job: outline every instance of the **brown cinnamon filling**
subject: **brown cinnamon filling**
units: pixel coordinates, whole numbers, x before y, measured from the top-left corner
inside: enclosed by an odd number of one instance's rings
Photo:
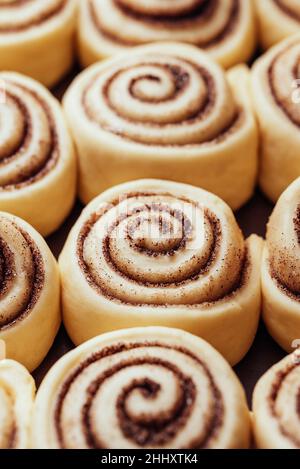
[[[271,93],[273,98],[277,105],[284,113],[292,123],[299,127],[300,127],[300,115],[298,116],[291,112],[286,104],[285,100],[281,99],[278,94],[275,85],[275,68],[277,63],[284,55],[288,51],[292,44],[290,44],[275,56],[270,65],[268,69],[268,80]],[[292,71],[292,76],[296,84],[299,79],[298,70],[298,64],[300,60],[300,52],[295,60],[295,64]],[[291,87],[291,94],[293,90]]]
[[[31,167],[30,162],[17,169],[12,180],[7,184],[0,187],[0,191],[11,191],[20,189],[36,182],[44,177],[54,168],[58,161],[60,152],[59,140],[56,127],[55,121],[50,108],[46,102],[34,91],[19,83],[11,82],[14,86],[17,86],[33,97],[41,107],[46,116],[49,123],[49,127],[51,139],[48,153],[40,165],[35,165]],[[23,116],[24,122],[24,133],[20,137],[18,145],[14,148],[12,153],[3,155],[0,161],[0,170],[7,163],[17,158],[19,154],[25,153],[28,149],[35,130],[31,121],[30,115],[30,111],[21,99],[8,92],[7,93],[8,99],[12,100],[18,108]],[[35,158],[34,153],[31,157],[34,162]]]
[[[277,398],[279,394],[282,384],[292,371],[294,371],[300,364],[300,363],[292,363],[285,368],[285,369],[278,372],[277,375],[276,380],[273,382],[270,394],[268,399],[270,408],[272,415],[278,419],[279,423],[279,429],[283,436],[291,440],[295,446],[300,447],[300,438],[293,433],[289,432],[287,426],[280,423],[280,417],[277,415],[275,407]],[[300,421],[300,385],[299,390],[295,400],[295,411],[298,416]],[[293,396],[290,397],[293,398]]]
[[[209,271],[218,255],[220,247],[222,232],[220,222],[210,210],[205,210],[205,218],[212,230],[213,236],[213,240],[210,252],[206,263],[199,268],[187,279],[179,281],[170,278],[169,283],[145,282],[132,277],[128,272],[121,271],[115,263],[110,253],[110,234],[116,225],[126,218],[131,216],[130,212],[120,216],[109,229],[103,243],[103,254],[107,262],[114,271],[119,275],[138,285],[144,286],[161,288],[165,286],[172,287],[177,289],[193,281],[195,281],[202,275]],[[138,306],[150,306],[147,304],[143,304],[136,302],[132,299],[130,303],[118,298],[117,291],[113,298],[104,285],[99,284],[93,275],[87,263],[85,262],[83,253],[85,241],[94,225],[111,209],[106,207],[97,213],[93,213],[84,224],[79,234],[77,242],[77,254],[79,266],[84,274],[87,282],[93,288],[100,294],[112,301]],[[246,247],[244,251],[240,253],[240,263],[236,278],[236,282],[229,293],[224,286],[223,293],[218,299],[206,305],[222,301],[235,294],[246,284],[251,267],[251,263]],[[178,246],[169,251],[160,253],[152,252],[140,246],[139,251],[148,256],[158,257],[160,255],[164,255],[173,256],[176,251],[183,248],[191,228],[185,220],[186,226],[183,231],[183,236]],[[126,194],[126,198],[149,197],[150,201],[148,205],[151,206],[151,197],[156,195],[172,197],[172,195],[167,193],[161,194],[144,192],[146,193],[134,193]],[[157,304],[151,304],[152,307],[176,307],[176,305],[170,304]],[[189,203],[195,206],[195,203],[183,197],[182,198],[176,197],[176,200]],[[196,308],[200,306],[198,303],[185,305],[190,308]],[[110,202],[110,206],[118,206],[119,200]],[[146,210],[144,206],[138,210]],[[204,307],[206,303],[200,305]]]
[[[9,246],[5,243],[0,234],[0,301],[3,296],[8,292],[14,280],[15,273],[14,262],[14,257],[13,253],[9,248]],[[0,324],[2,324],[3,317],[0,311]]]
[[[32,309],[38,300],[45,281],[45,271],[43,259],[39,250],[35,243],[28,233],[16,225],[15,226],[21,233],[24,239],[24,243],[30,247],[34,268],[33,272],[27,273],[31,278],[31,286],[29,294],[29,300],[26,306],[21,311],[16,311],[13,320],[9,320],[5,321],[5,317],[0,314],[0,332],[16,324],[16,322],[23,320],[28,315],[29,315]],[[1,268],[0,301],[1,304],[1,296],[5,291],[9,290],[9,286],[14,282],[14,260],[8,246],[4,245],[0,235]]]
[[[284,13],[293,19],[297,21],[300,21],[300,11],[298,11],[295,9],[291,8],[286,4],[284,0],[273,0],[274,2],[278,7]]]
[[[62,0],[56,5],[51,6],[40,14],[27,21],[15,23],[12,20],[11,24],[1,24],[1,18],[0,21],[0,33],[4,34],[9,33],[13,33],[22,32],[28,29],[39,26],[44,23],[50,20],[63,11],[69,1],[70,0]],[[0,2],[0,17],[1,15],[1,8],[11,8],[11,17],[13,20],[14,14],[14,9],[20,8],[24,5],[31,2],[33,0],[15,0],[12,2]]]
[[[165,15],[154,11],[149,14],[144,14],[136,10],[131,9],[122,4],[122,2],[115,0],[115,4],[126,17],[131,18],[150,25],[156,29],[169,29],[171,33],[173,28],[182,28],[187,29],[192,26],[199,26],[199,28],[206,26],[209,22],[213,20],[213,16],[219,7],[220,0],[207,0],[195,2],[195,6],[183,12],[178,16],[169,12]],[[215,37],[196,43],[199,47],[206,48],[212,47],[223,41],[233,33],[238,23],[241,9],[241,0],[232,0],[232,5],[229,17],[225,25],[218,33]],[[99,19],[94,1],[89,0],[89,14],[95,27],[99,33],[103,35],[113,42],[130,47],[142,43],[138,40],[131,40],[120,38],[117,34],[106,28]]]
[[[269,271],[272,278],[276,283],[278,287],[284,293],[290,298],[295,301],[300,302],[300,292],[292,289],[286,284],[283,281],[279,276],[273,264],[272,258],[271,256],[269,263]],[[298,205],[294,219],[293,218],[294,229],[297,236],[298,243],[300,244],[300,205]],[[283,254],[280,260],[281,264],[287,272],[293,272],[295,268],[291,263],[289,258]]]
[[[116,373],[125,368],[130,368],[131,366],[152,364],[166,369],[172,372],[180,384],[181,394],[174,406],[169,412],[158,417],[148,418],[141,416],[137,419],[128,414],[126,407],[126,400],[133,390],[139,389],[145,398],[154,399],[160,387],[151,379],[134,380],[121,390],[118,398],[116,411],[120,427],[124,436],[140,447],[148,445],[163,445],[171,441],[184,426],[192,413],[196,395],[196,390],[192,377],[187,376],[171,363],[163,359],[151,358],[146,352],[144,357],[124,360],[95,377],[95,380],[91,383],[86,391],[86,401],[82,408],[82,427],[88,447],[93,448],[104,448],[104,444],[96,433],[91,420],[91,407],[95,396],[101,389],[102,384],[108,380]],[[197,367],[200,367],[208,379],[213,400],[212,416],[207,420],[205,427],[206,431],[204,436],[197,437],[197,432],[195,428],[195,436],[187,448],[203,448],[207,447],[211,439],[216,436],[223,422],[224,414],[224,405],[221,392],[218,388],[206,364],[188,350],[182,347],[170,346],[154,342],[139,342],[137,343],[120,343],[113,346],[107,347],[92,355],[80,364],[62,386],[57,401],[55,412],[55,425],[59,443],[62,448],[66,447],[64,436],[64,429],[62,425],[62,411],[64,402],[72,385],[81,374],[92,364],[110,356],[139,348],[150,347],[160,348],[163,356],[163,349],[172,349],[188,356],[194,360]]]

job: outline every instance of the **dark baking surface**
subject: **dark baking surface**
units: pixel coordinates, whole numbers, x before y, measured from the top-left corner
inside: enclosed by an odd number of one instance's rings
[[[286,355],[268,334],[263,324],[261,322],[254,343],[247,355],[235,368],[236,372],[244,386],[248,397],[249,404],[251,404],[251,398],[254,386],[261,375],[276,362],[277,362]],[[273,206],[264,197],[258,190],[255,195],[248,204],[241,209],[236,215],[238,222],[246,237],[253,233],[264,236],[267,222]],[[38,386],[51,366],[63,355],[74,347],[62,326],[48,355],[44,361],[34,373]],[[46,240],[57,258],[63,246],[68,233],[78,217],[82,209],[82,205],[78,201],[72,212],[61,228]],[[57,97],[61,98],[66,87],[74,75],[74,71],[64,83],[55,89],[54,93]]]

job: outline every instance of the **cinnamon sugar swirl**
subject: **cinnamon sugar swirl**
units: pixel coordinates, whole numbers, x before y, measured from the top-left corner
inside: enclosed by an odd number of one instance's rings
[[[294,341],[299,339],[300,323],[300,284],[299,280],[300,266],[300,179],[298,178],[281,196],[273,212],[268,225],[266,242],[263,259],[262,268],[263,306],[264,319],[271,334],[278,343],[287,351],[292,351]]]
[[[7,357],[18,361],[27,367],[30,371],[36,368],[46,355],[52,344],[60,323],[60,289],[58,268],[56,262],[44,240],[31,226],[24,221],[12,215],[1,212],[0,217],[0,338],[6,342]]]
[[[254,431],[256,443],[259,448],[268,449],[300,449],[300,407],[299,403],[300,389],[300,355],[298,350],[291,354],[270,369],[265,374],[259,381],[255,388],[253,401],[254,423]]]
[[[70,233],[59,260],[62,282],[64,323],[72,340],[78,344],[100,333],[124,327],[162,325],[181,328],[200,336],[209,342],[226,357],[230,363],[237,363],[247,352],[255,336],[260,310],[260,282],[261,240],[255,236],[245,241],[229,207],[217,197],[200,189],[188,185],[157,180],[140,180],[115,187],[98,197],[86,207]]]
[[[30,441],[30,430],[34,396],[35,394],[35,387],[34,380],[23,366],[12,360],[5,359],[5,353],[2,357],[2,344],[0,340],[0,449],[28,449]]]
[[[255,6],[258,18],[259,34],[261,45],[266,49],[272,46],[278,42],[292,35],[300,32],[300,6],[298,0],[255,0]]]
[[[0,0],[0,70],[11,70],[26,74],[48,86],[55,84],[66,72],[72,65],[74,49],[74,36],[76,24],[76,8],[77,0]]]
[[[79,190],[82,201],[88,202],[102,191],[119,183],[144,177],[163,178],[193,184],[215,193],[221,197],[235,209],[242,205],[252,194],[256,176],[257,160],[257,131],[249,95],[248,69],[244,66],[236,67],[228,75],[205,54],[193,46],[181,44],[162,43],[137,48],[120,57],[93,66],[77,77],[64,98],[64,107],[78,149],[80,170]]]
[[[270,199],[275,202],[281,194],[294,179],[300,175],[300,158],[298,149],[300,144],[300,110],[299,106],[300,98],[299,88],[300,72],[300,63],[299,59],[300,49],[300,34],[282,42],[273,48],[259,59],[253,68],[252,87],[253,99],[259,122],[261,135],[261,156],[260,181],[261,188]]]
[[[82,64],[86,66],[99,60],[136,46],[157,41],[179,41],[189,43],[205,50],[224,67],[229,67],[242,62],[246,62],[250,57],[255,46],[256,36],[253,7],[251,0],[175,0],[148,0],[144,1],[136,0],[88,0],[80,2],[79,15],[79,52]]]
[[[69,212],[74,202],[76,187],[76,164],[72,142],[59,104],[44,87],[31,79],[19,74],[2,72],[0,76],[0,210],[7,211],[21,217],[30,223],[43,235],[47,235],[57,229]]]
[[[206,342],[180,330],[154,327],[123,330],[96,337],[69,353],[57,362],[45,378],[37,394],[33,420],[32,444],[38,448],[98,448],[146,449],[155,448],[195,449],[200,448],[247,448],[249,444],[250,422],[245,396],[241,385],[226,361]]]

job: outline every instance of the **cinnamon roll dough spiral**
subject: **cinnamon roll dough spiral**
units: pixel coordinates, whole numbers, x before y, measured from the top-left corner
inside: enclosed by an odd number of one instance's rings
[[[241,66],[231,71],[227,78],[221,68],[212,61],[209,56],[193,46],[175,43],[162,43],[134,49],[127,54],[93,66],[77,77],[64,98],[64,107],[78,149],[80,170],[79,190],[81,199],[86,203],[107,188],[126,181],[146,177],[163,178],[193,184],[216,193],[235,209],[242,205],[252,194],[255,182],[257,162],[257,130],[252,111],[247,67]]]
[[[0,449],[28,449],[30,442],[30,431],[34,397],[35,395],[35,384],[33,379],[26,369],[21,365],[13,360],[3,359],[0,352]]]
[[[45,241],[28,223],[12,215],[1,212],[0,217],[0,339],[6,343],[7,357],[18,361],[27,367],[30,371],[36,368],[46,355],[52,344],[60,324],[60,284],[57,264]]]
[[[1,72],[0,77],[0,210],[12,213],[26,220],[45,236],[57,229],[70,211],[74,201],[76,189],[76,163],[72,141],[59,104],[44,87],[31,79],[15,73]]]
[[[299,403],[300,389],[300,356],[299,351],[295,351],[293,354],[286,357],[281,361],[265,373],[256,386],[253,399],[254,427],[255,440],[258,447],[264,449],[300,449],[300,407]]]
[[[267,49],[282,40],[292,35],[300,32],[300,6],[298,0],[254,0],[256,10],[258,19],[258,25],[260,42],[264,49]]]
[[[79,344],[90,338],[107,331],[128,327],[157,325],[180,328],[201,336],[223,354],[230,363],[235,364],[245,355],[251,345],[256,332],[260,308],[260,284],[261,240],[254,236],[245,242],[231,209],[217,197],[200,189],[182,184],[156,180],[141,180],[118,186],[102,194],[86,207],[70,233],[59,260],[62,278],[63,312],[64,323],[73,342]]]
[[[80,62],[85,66],[121,52],[126,51],[131,47],[159,41],[177,41],[189,43],[205,50],[221,65],[227,68],[239,63],[246,62],[252,55],[256,41],[256,30],[252,0],[174,0],[82,0],[79,6],[79,30],[78,37]]]
[[[53,86],[68,70],[72,66],[74,51],[74,38],[76,23],[76,8],[77,0],[0,0],[0,70],[11,70],[26,74],[48,86]]]
[[[300,284],[299,280],[300,268],[300,178],[298,178],[281,196],[272,214],[268,225],[266,243],[264,250],[262,266],[262,283],[264,320],[273,338],[288,352],[292,351],[294,341],[300,338]]]
[[[124,449],[153,448],[187,449],[192,448],[247,448],[249,444],[250,422],[244,391],[236,376],[224,359],[206,342],[180,330],[158,327],[122,330],[96,337],[66,355],[55,364],[44,380],[37,394],[33,418],[32,445],[38,448],[120,448]]]
[[[261,187],[264,192],[274,203],[292,181],[300,175],[300,157],[298,149],[300,144],[300,89],[300,63],[299,59],[300,49],[300,34],[287,39],[271,49],[258,60],[253,69],[252,84],[252,95],[260,126],[261,140],[261,165],[259,178]]]

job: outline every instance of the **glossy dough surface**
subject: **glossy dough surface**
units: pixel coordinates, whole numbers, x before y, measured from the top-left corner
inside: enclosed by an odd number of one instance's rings
[[[31,371],[39,365],[50,349],[60,324],[60,291],[59,274],[56,262],[46,243],[42,238],[32,227],[22,220],[6,213],[0,212],[0,337],[6,344],[7,357],[17,360],[24,365]]]
[[[0,210],[7,211],[25,219],[31,224],[42,234],[46,236],[58,228],[70,211],[74,201],[76,188],[76,164],[72,142],[59,104],[44,87],[33,80],[20,74],[2,72],[0,78]]]
[[[181,328],[200,336],[212,344],[232,363],[237,363],[249,349],[256,332],[260,307],[260,283],[261,241],[256,235],[245,241],[229,207],[217,197],[200,189],[182,184],[156,180],[142,180],[118,186],[104,193],[87,206],[71,231],[59,260],[63,286],[63,302],[64,322],[72,340],[78,344],[100,333],[124,327],[162,325]]]
[[[300,285],[299,280],[300,260],[300,180],[299,178],[282,194],[272,214],[268,225],[266,242],[263,256],[262,271],[263,312],[265,322],[272,336],[286,351],[291,351],[295,340],[299,339],[300,323]]]
[[[249,444],[250,422],[245,396],[241,385],[228,364],[208,343],[180,330],[153,327],[123,330],[96,337],[66,355],[56,363],[44,380],[39,390],[35,406],[33,424],[33,446],[40,448],[121,448],[125,449],[146,448],[247,448]]]
[[[89,0],[80,2],[79,19],[79,53],[82,64],[86,66],[99,60],[126,50],[132,47],[156,41],[179,41],[189,43],[204,49],[217,61],[226,68],[242,62],[246,62],[250,57],[255,47],[256,37],[252,0],[246,0],[136,0]]]
[[[35,387],[34,380],[23,366],[12,360],[0,360],[0,449],[25,449],[29,448],[30,430],[31,421],[35,391]]]
[[[275,203],[279,196],[296,177],[300,176],[300,158],[298,149],[300,144],[300,111],[299,104],[300,100],[299,87],[299,74],[300,34],[282,42],[260,57],[252,69],[252,95],[259,122],[261,138],[261,164],[259,178],[261,187],[264,193]]]
[[[300,6],[298,0],[254,0],[258,20],[260,43],[266,49],[270,47],[289,36],[300,32]]]
[[[0,70],[11,70],[26,74],[48,86],[53,86],[68,70],[71,66],[73,61],[74,37],[76,22],[76,8],[77,0],[1,0],[0,5]]]
[[[300,355],[298,350],[282,360],[265,373],[256,386],[253,399],[254,429],[256,443],[259,448],[268,449],[300,449],[300,414],[299,406],[300,384]]]
[[[146,177],[169,179],[196,185],[215,193],[236,209],[250,198],[254,189],[257,167],[257,130],[250,99],[250,84],[247,66],[240,66],[230,71],[228,75],[205,54],[195,47],[189,45],[173,43],[161,43],[133,49],[125,55],[94,65],[77,77],[65,95],[64,106],[70,127],[78,149],[80,171],[79,194],[85,204],[102,191],[117,184],[131,180]]]

